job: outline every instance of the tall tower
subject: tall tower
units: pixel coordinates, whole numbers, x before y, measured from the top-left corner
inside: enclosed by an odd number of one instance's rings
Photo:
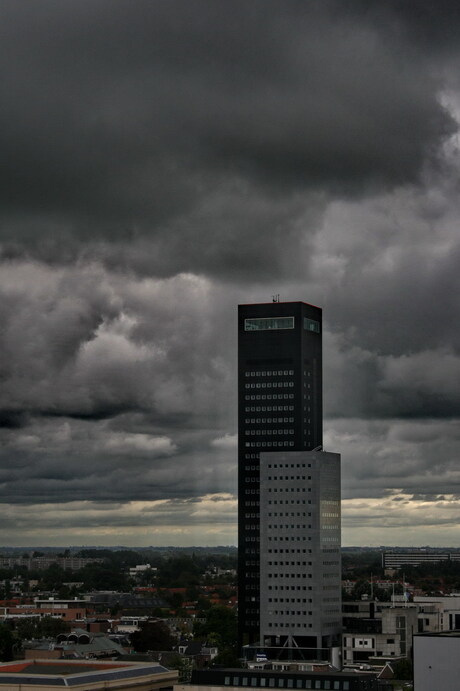
[[[238,324],[238,356],[239,443],[238,452],[239,474],[239,640],[241,645],[251,644],[319,647],[332,639],[341,626],[336,612],[326,623],[319,613],[319,584],[324,576],[323,562],[340,562],[340,482],[339,459],[335,454],[321,454],[322,440],[322,313],[320,308],[301,302],[239,305]],[[340,596],[340,568],[333,568],[333,589],[329,591],[329,600]],[[335,549],[329,558],[321,557],[321,549]]]

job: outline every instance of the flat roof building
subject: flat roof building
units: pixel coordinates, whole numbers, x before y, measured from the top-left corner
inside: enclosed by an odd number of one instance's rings
[[[112,661],[108,662],[93,662],[89,660],[80,661],[68,660],[49,660],[36,659],[32,660],[11,662],[0,664],[0,690],[11,691],[50,691],[60,687],[66,688],[71,687],[77,691],[93,691],[113,689],[119,691],[150,691],[170,689],[177,681],[178,675],[177,671],[170,671],[157,663],[121,662]]]

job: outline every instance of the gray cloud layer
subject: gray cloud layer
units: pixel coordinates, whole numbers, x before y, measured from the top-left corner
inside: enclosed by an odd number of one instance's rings
[[[348,519],[344,541],[376,540],[381,511],[399,505],[395,525],[413,522],[413,541],[424,543],[423,522],[417,514],[448,490],[457,498],[458,420],[460,416],[458,174],[458,116],[459,12],[421,2],[409,16],[405,3],[235,1],[42,2],[4,2],[0,10],[0,65],[2,81],[0,188],[0,422],[2,429],[0,492],[10,542],[73,542],[73,535],[96,542],[222,542],[234,540],[235,444],[235,304],[270,299],[271,293],[321,304],[325,310],[325,392],[328,446],[343,453]],[[456,513],[437,506],[431,520],[453,527]]]

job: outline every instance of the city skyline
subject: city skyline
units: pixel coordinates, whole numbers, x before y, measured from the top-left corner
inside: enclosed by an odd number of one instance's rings
[[[457,545],[460,532],[460,345],[459,330],[460,270],[458,127],[460,119],[460,10],[444,3],[417,2],[417,11],[398,2],[340,2],[173,0],[118,0],[19,3],[7,0],[1,5],[3,98],[0,133],[2,148],[0,199],[0,545],[214,545],[237,544],[237,304],[305,299],[323,309],[324,448],[342,455],[342,545]]]

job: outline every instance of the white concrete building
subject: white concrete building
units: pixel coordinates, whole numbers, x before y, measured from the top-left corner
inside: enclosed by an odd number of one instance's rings
[[[340,455],[318,451],[260,453],[260,640],[264,648],[302,648],[306,650],[331,648],[339,643],[342,624],[341,620],[340,493]]]
[[[440,633],[423,633],[415,635],[413,640],[414,660],[414,691],[457,691],[460,687],[460,630]]]

